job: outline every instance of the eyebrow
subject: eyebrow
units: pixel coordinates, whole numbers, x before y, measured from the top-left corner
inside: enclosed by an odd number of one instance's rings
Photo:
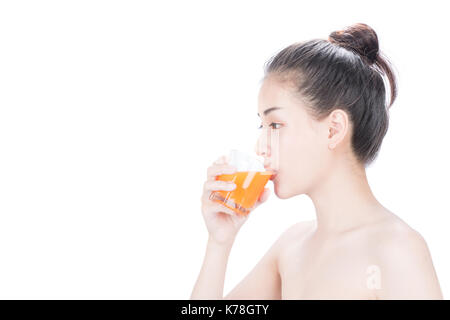
[[[280,109],[283,109],[280,107],[272,107],[267,109],[263,112],[264,116],[265,116],[272,111]],[[260,115],[261,114],[257,113],[258,117],[260,117]]]

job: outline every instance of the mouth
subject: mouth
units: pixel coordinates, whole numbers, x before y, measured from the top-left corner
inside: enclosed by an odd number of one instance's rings
[[[268,171],[272,171],[273,173],[269,179],[270,180],[274,180],[277,175],[278,172],[275,170],[268,167],[266,167],[264,168]]]

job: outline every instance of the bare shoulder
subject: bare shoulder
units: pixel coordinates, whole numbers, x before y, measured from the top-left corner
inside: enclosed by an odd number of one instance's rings
[[[412,253],[412,251],[407,249],[415,249],[415,252],[419,252],[423,254],[428,251],[428,246],[423,236],[416,230],[410,226],[396,215],[391,212],[387,212],[390,214],[380,222],[373,225],[372,235],[376,236],[379,247],[381,253],[390,254],[399,250],[405,250],[404,254]]]
[[[308,221],[302,221],[294,224],[287,228],[279,237],[275,242],[274,247],[276,251],[276,256],[277,264],[279,267],[280,260],[282,260],[283,253],[287,251],[290,247],[301,244],[303,238],[314,230],[315,226],[315,220],[310,220]]]
[[[377,295],[381,299],[442,299],[442,295],[436,273],[433,264],[429,248],[425,239],[420,233],[394,214],[392,212],[386,219],[375,225],[372,234],[376,241],[376,246],[373,251],[377,257],[381,273],[382,284],[381,289]]]
[[[308,223],[298,223],[285,230],[269,249],[255,266],[246,276],[229,294],[224,297],[224,299],[281,299],[282,295],[282,284],[278,265],[280,249],[293,237],[300,232],[302,228],[306,227]]]
[[[292,243],[293,238],[294,239],[298,239],[303,236],[312,231],[315,226],[315,220],[310,220],[306,221],[302,221],[297,223],[287,228],[281,235],[278,240],[279,241],[283,244]]]

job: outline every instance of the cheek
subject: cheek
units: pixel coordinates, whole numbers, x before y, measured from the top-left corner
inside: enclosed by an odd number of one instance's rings
[[[280,168],[283,174],[283,178],[291,181],[297,181],[298,184],[300,180],[306,183],[311,180],[312,180],[318,170],[320,170],[324,156],[322,148],[317,138],[314,134],[305,132],[296,132],[281,139],[280,150],[281,161],[280,162]]]

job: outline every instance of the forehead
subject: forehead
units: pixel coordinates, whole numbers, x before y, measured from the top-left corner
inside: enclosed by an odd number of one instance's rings
[[[287,83],[278,80],[274,78],[266,78],[262,83],[258,95],[258,112],[261,117],[263,116],[263,111],[270,108],[274,107],[278,107],[283,108],[279,111],[274,111],[274,113],[291,113],[296,111],[299,107],[300,101],[294,97],[292,89]]]

